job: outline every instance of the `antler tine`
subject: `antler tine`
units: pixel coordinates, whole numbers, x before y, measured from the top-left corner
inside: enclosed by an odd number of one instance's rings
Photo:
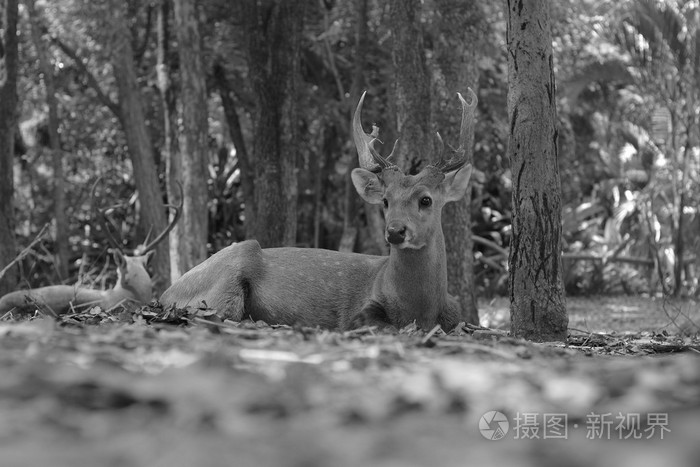
[[[396,165],[392,162],[389,160],[392,159],[395,154],[397,147],[398,147],[399,139],[396,139],[393,147],[391,153],[387,156],[385,160],[391,164],[391,166],[396,167]]]
[[[471,88],[468,88],[471,103],[468,103],[458,91],[457,95],[462,105],[462,119],[460,129],[459,145],[453,157],[447,160],[443,160],[442,153],[440,156],[440,162],[434,166],[439,169],[444,173],[453,171],[465,165],[467,161],[466,157],[467,145],[469,136],[473,130],[475,110],[478,102],[478,98]]]
[[[443,159],[444,149],[444,142],[439,132],[436,132],[436,137],[438,144],[438,156],[441,161]]]
[[[365,133],[361,123],[361,113],[366,91],[364,91],[361,97],[353,117],[353,139],[357,149],[360,167],[373,172],[378,172],[393,165],[386,159],[379,155],[373,144],[377,141],[378,131],[375,125],[372,135]]]
[[[184,201],[183,190],[181,183],[176,181],[179,191],[179,202],[177,206],[174,206],[170,204],[166,205],[169,208],[174,210],[175,214],[168,225],[156,238],[146,245],[137,248],[136,253],[138,255],[144,255],[155,248],[169,233],[177,223],[181,214]]]
[[[459,146],[458,150],[466,150],[468,139],[473,130],[474,124],[474,116],[478,101],[477,96],[471,88],[468,88],[471,103],[467,103],[459,91],[457,94],[462,106],[462,118],[460,132]]]
[[[375,148],[374,145],[377,142],[382,142],[376,137],[370,141],[369,146],[370,153],[376,165],[379,169],[383,169],[392,166],[393,164],[389,162],[387,158],[382,157]],[[375,171],[371,168],[367,169],[371,171]],[[393,153],[388,156],[391,157]]]
[[[103,178],[101,175],[95,182],[92,187],[90,197],[92,209],[97,212],[96,219],[100,225],[112,247],[124,254],[123,246],[113,235],[106,221],[107,217],[106,212],[109,208],[98,208],[96,202],[96,197],[95,195],[97,186]]]

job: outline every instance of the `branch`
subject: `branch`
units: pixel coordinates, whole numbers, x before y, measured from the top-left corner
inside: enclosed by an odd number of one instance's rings
[[[327,55],[330,70],[334,78],[338,93],[338,99],[341,103],[345,98],[345,92],[341,77],[336,65],[334,56],[328,36],[328,32],[330,28],[328,10],[321,5],[324,12],[324,16],[323,21],[324,31],[317,39],[317,40],[322,38],[324,49]]]
[[[574,261],[593,261],[605,263],[624,263],[649,266],[653,266],[655,262],[651,259],[619,255],[621,248],[618,247],[611,255],[598,255],[587,253],[571,253],[563,252],[561,258]],[[476,243],[489,247],[498,253],[498,257],[508,258],[509,254],[508,250],[487,239],[476,235],[472,235],[472,240]],[[480,261],[493,267],[502,269],[501,265],[497,266],[493,260],[488,258],[479,258]],[[690,263],[696,260],[696,255],[688,255],[683,258],[682,263]],[[625,241],[621,246],[624,246],[629,242]]]
[[[137,65],[140,65],[143,58],[147,49],[151,34],[152,30],[153,14],[153,6],[149,5],[147,9],[147,15],[144,36],[141,45],[134,43],[135,56],[134,58]],[[133,34],[133,37],[137,38],[138,34]]]
[[[509,256],[509,251],[494,242],[482,237],[476,235],[472,235],[472,241],[474,242],[490,248],[499,253],[506,258],[510,257]]]
[[[27,256],[34,246],[41,241],[43,237],[46,233],[49,227],[48,222],[40,231],[32,242],[25,248],[19,253],[19,255],[0,271],[0,279],[16,264],[20,261],[26,256]]]
[[[95,76],[90,71],[87,66],[74,50],[57,37],[53,36],[51,39],[52,43],[58,46],[68,57],[74,61],[80,72],[84,74],[88,81],[88,85],[96,92],[98,98],[102,104],[109,108],[120,121],[123,121],[122,113],[118,103],[114,102],[108,95],[103,92]]]

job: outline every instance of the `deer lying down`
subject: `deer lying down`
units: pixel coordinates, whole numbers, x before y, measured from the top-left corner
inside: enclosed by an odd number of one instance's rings
[[[248,317],[268,323],[346,329],[367,325],[403,327],[413,322],[427,331],[439,323],[445,331],[454,328],[460,320],[460,306],[448,293],[445,244],[441,224],[441,210],[445,203],[458,200],[465,194],[471,173],[471,165],[466,164],[465,143],[476,105],[476,97],[470,88],[471,105],[459,95],[462,106],[460,146],[449,159],[426,167],[416,175],[406,175],[374,149],[376,139],[362,130],[360,117],[364,94],[360,100],[353,119],[353,131],[361,168],[352,171],[352,181],[360,196],[368,203],[383,205],[386,223],[385,236],[390,245],[390,255],[385,257],[317,249],[281,248],[262,249],[254,239],[232,245],[220,251],[182,276],[160,298],[161,304],[182,307],[207,305],[225,319],[240,320]]]
[[[152,281],[146,269],[146,265],[152,251],[142,256],[126,256],[119,250],[114,250],[114,258],[118,268],[118,276],[116,285],[110,290],[97,290],[81,286],[61,285],[56,285],[26,290],[15,291],[7,294],[0,298],[0,316],[11,311],[20,314],[34,311],[38,308],[47,309],[55,315],[63,314],[73,309],[80,310],[88,307],[99,306],[106,311],[122,304],[135,303],[139,304],[146,303],[151,300],[152,288]]]
[[[117,306],[132,303],[137,305],[148,303],[152,298],[152,280],[146,269],[147,263],[155,248],[168,234],[178,221],[182,208],[182,189],[180,185],[180,202],[178,206],[170,206],[175,212],[168,226],[151,242],[132,251],[125,252],[121,244],[112,235],[106,221],[106,209],[98,209],[97,218],[112,246],[113,255],[117,268],[117,281],[114,287],[108,290],[99,290],[81,286],[57,285],[12,292],[0,297],[0,317],[8,312],[25,313],[41,308],[58,315],[63,314],[72,309],[78,310],[98,305],[104,310],[109,310]],[[92,202],[95,207],[95,191],[100,179],[98,179],[93,186],[91,193]]]

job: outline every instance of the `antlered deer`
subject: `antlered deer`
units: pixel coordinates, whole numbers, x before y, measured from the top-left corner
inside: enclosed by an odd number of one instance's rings
[[[100,222],[112,246],[112,252],[117,268],[117,281],[113,288],[106,290],[98,290],[82,286],[56,285],[11,292],[0,298],[0,317],[8,312],[27,313],[41,307],[58,316],[72,309],[82,309],[93,306],[98,306],[107,311],[117,306],[132,303],[141,304],[149,302],[152,298],[152,280],[146,269],[147,262],[156,246],[163,240],[178,221],[182,206],[182,195],[179,206],[170,206],[176,211],[168,227],[149,243],[126,253],[122,246],[111,234],[105,220],[106,209],[99,209],[97,220]],[[94,204],[94,195],[98,180],[93,187],[91,196]]]
[[[360,100],[353,118],[353,134],[359,157],[360,167],[352,171],[352,181],[360,196],[368,203],[383,205],[386,223],[385,236],[390,245],[390,256],[376,256],[317,249],[287,248],[261,248],[256,240],[248,240],[225,248],[183,275],[161,296],[160,301],[165,306],[206,306],[217,311],[222,318],[240,320],[248,317],[269,323],[347,329],[367,325],[402,327],[414,322],[423,329],[431,329],[436,323],[449,331],[460,321],[460,308],[457,301],[447,293],[447,275],[445,246],[441,223],[441,210],[445,203],[462,198],[466,191],[472,168],[465,160],[467,131],[473,120],[477,100],[470,88],[470,105],[458,94],[462,107],[460,146],[449,159],[443,158],[444,147],[440,138],[440,162],[426,167],[416,175],[407,175],[375,150],[376,135],[366,134],[361,126],[360,117],[365,94]]]

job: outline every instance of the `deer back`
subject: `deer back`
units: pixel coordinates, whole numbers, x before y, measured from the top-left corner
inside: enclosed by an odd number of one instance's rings
[[[160,302],[167,306],[175,305],[179,307],[204,307],[216,310],[224,318],[238,321],[246,318],[265,321],[272,324],[319,326],[326,328],[344,327],[350,313],[360,310],[368,300],[378,273],[386,266],[388,258],[318,249],[288,248],[274,248],[262,249],[257,241],[249,240],[224,248],[180,277],[160,298]]]
[[[146,269],[146,265],[150,254],[139,256],[128,256],[115,249],[114,256],[118,266],[117,273],[117,282],[113,288],[106,290],[98,290],[82,286],[56,285],[12,292],[0,298],[0,313],[4,314],[11,310],[21,314],[34,311],[38,308],[49,310],[52,314],[60,315],[72,310],[79,310],[94,306],[99,306],[105,310],[109,310],[121,304],[132,303],[146,303],[152,299],[152,281]]]
[[[88,303],[100,304],[105,292],[82,287],[66,285],[54,285],[37,288],[11,292],[0,298],[0,315],[9,312],[15,312],[19,314],[29,313],[39,309],[47,310],[51,314],[59,315],[67,312],[71,309],[71,305],[76,306]]]

